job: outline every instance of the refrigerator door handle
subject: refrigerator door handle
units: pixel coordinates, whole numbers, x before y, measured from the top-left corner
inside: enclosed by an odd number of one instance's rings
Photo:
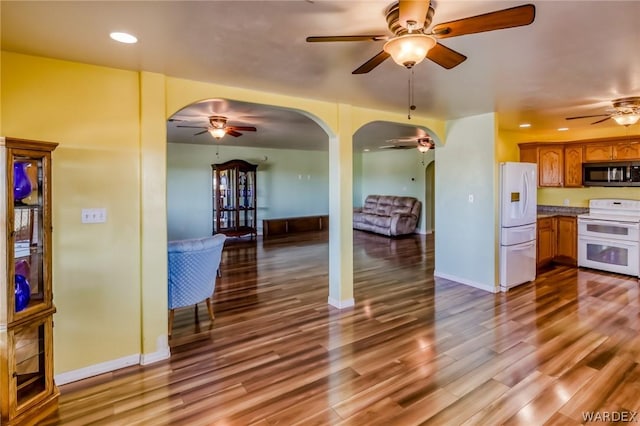
[[[523,188],[523,195],[524,201],[522,204],[522,209],[521,213],[523,216],[526,212],[528,207],[528,197],[529,199],[528,188],[529,184],[528,179],[528,175],[525,171],[525,173],[523,173],[523,179],[524,183]]]

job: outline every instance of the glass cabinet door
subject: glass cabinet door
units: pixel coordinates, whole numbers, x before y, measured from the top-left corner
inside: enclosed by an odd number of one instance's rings
[[[45,188],[43,177],[48,166],[47,158],[17,151],[11,158],[8,173],[12,187],[8,195],[10,204],[8,221],[10,233],[9,256],[9,267],[12,273],[15,291],[9,291],[9,317],[15,319],[51,307],[50,279],[47,251],[50,245],[49,233],[44,230],[51,227],[49,215],[44,213],[48,206],[48,188]]]
[[[53,383],[50,379],[52,366],[51,344],[52,336],[52,322],[51,317],[44,317],[40,321],[22,326],[15,329],[10,333],[10,341],[14,362],[11,374],[13,379],[11,386],[14,387],[15,403],[13,410],[16,414],[31,403],[41,399],[42,395],[50,393]]]

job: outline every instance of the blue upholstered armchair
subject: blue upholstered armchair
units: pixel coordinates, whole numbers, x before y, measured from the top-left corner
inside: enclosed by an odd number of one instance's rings
[[[173,241],[168,242],[168,305],[170,310],[169,315],[169,334],[171,336],[175,309],[192,305],[196,305],[202,301],[206,302],[210,318],[213,322],[214,316],[211,300],[214,293],[217,273],[220,265],[222,251],[226,237],[222,234],[216,234],[210,237]]]

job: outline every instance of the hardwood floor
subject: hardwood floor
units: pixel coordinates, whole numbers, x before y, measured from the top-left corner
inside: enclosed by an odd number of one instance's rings
[[[92,425],[406,425],[423,424],[446,425],[571,425],[584,423],[584,413],[624,413],[636,422],[640,415],[640,289],[637,278],[559,266],[540,275],[535,283],[518,287],[505,294],[493,294],[434,277],[433,239],[424,235],[392,240],[359,231],[354,232],[355,308],[340,310],[328,306],[328,249],[326,233],[258,240],[257,244],[229,242],[223,254],[222,269],[214,299],[216,320],[211,325],[203,303],[196,323],[193,308],[176,311],[171,359],[145,367],[135,366],[61,387],[60,408],[45,424]]]

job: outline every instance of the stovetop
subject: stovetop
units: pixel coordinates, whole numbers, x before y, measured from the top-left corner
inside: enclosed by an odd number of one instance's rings
[[[623,222],[629,222],[636,223],[640,222],[640,200],[620,199],[593,199],[589,201],[589,213],[578,215],[578,218]]]

